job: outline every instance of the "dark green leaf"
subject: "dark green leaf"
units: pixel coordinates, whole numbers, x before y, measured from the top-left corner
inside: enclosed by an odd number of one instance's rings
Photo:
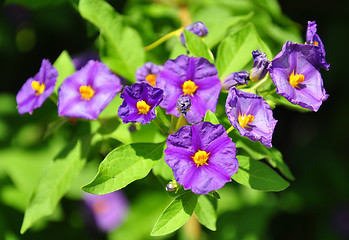
[[[124,145],[111,151],[101,163],[97,174],[92,182],[82,187],[82,190],[90,193],[99,195],[109,193],[120,189],[126,186],[136,180],[144,178],[156,164],[161,159],[163,159],[163,143],[156,144],[148,143],[137,144]]]
[[[237,156],[239,163],[239,168],[236,174],[232,175],[232,179],[241,184],[248,187],[256,190],[269,191],[280,191],[286,189],[290,184],[286,181],[272,169],[267,165],[260,161],[252,160],[246,156],[239,155]]]
[[[188,50],[192,53],[194,57],[201,57],[205,58],[211,62],[212,64],[214,61],[213,55],[212,53],[209,49],[207,45],[202,38],[201,38],[195,34],[186,30],[183,31],[186,41],[186,45]]]
[[[178,197],[171,202],[164,211],[159,218],[156,223],[151,233],[151,236],[159,236],[168,234],[175,231],[184,225],[185,223],[190,217],[194,211],[197,203],[197,195],[191,192],[188,192]]]
[[[214,231],[216,230],[217,212],[216,214],[217,208],[217,199],[213,197],[206,195],[199,195],[197,205],[195,209],[195,214],[199,222],[210,230]]]

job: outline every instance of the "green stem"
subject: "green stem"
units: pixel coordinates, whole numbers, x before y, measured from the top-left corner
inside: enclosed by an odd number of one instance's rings
[[[152,120],[152,121],[157,128],[165,135],[169,135],[168,134],[161,126],[157,121],[156,118]]]
[[[228,135],[232,130],[236,129],[232,126],[226,131]]]
[[[178,117],[177,123],[175,129],[176,132],[179,128],[183,118],[183,114],[182,112],[179,118]]]
[[[255,90],[261,86],[262,86],[266,83],[268,83],[266,82],[270,79],[267,77],[257,83],[249,89],[254,90]]]
[[[56,94],[51,94],[49,98],[57,105],[58,97]]]
[[[158,46],[164,42],[166,41],[173,36],[177,36],[179,37],[183,30],[183,28],[179,28],[181,29],[178,29],[167,34],[159,39],[153,43],[145,47],[144,48],[145,51],[148,51]]]

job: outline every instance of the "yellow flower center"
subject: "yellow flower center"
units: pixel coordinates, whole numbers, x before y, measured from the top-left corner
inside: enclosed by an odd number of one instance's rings
[[[305,79],[304,75],[295,74],[294,70],[289,77],[289,81],[292,87],[297,88],[299,88],[299,83],[302,83]]]
[[[244,114],[243,117],[240,113],[238,117],[239,124],[242,128],[246,128],[248,124],[254,121],[254,116],[250,114],[248,115]]]
[[[147,80],[149,84],[154,87],[156,84],[156,75],[152,74],[148,74],[150,75],[147,75],[145,79],[146,79],[146,82]]]
[[[150,109],[150,105],[149,105],[143,100],[139,101],[137,103],[138,114],[146,114],[148,113]]]
[[[108,205],[106,201],[101,199],[96,200],[93,204],[92,207],[95,213],[100,214],[102,214],[108,211]]]
[[[82,98],[88,100],[92,98],[94,96],[95,92],[91,87],[92,86],[87,85],[89,86],[81,86],[79,89],[80,93]]]
[[[210,153],[205,152],[207,151],[198,150],[195,154],[196,155],[192,156],[193,161],[196,163],[197,167],[201,166],[205,164],[208,165],[207,163],[209,156]]]
[[[319,44],[316,40],[315,42],[314,40],[313,45],[318,46]]]
[[[45,84],[43,83],[41,84],[37,81],[32,81],[31,85],[34,90],[36,91],[36,95],[39,95],[43,93],[45,89]]]
[[[183,90],[183,93],[186,95],[191,95],[196,92],[196,91],[198,87],[193,81],[189,80],[187,81],[185,81],[182,86]]]

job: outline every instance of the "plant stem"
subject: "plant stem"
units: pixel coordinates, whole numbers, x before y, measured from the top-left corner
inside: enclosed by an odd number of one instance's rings
[[[182,112],[179,118],[178,117],[177,123],[175,129],[176,132],[179,128],[183,118],[183,114]]]
[[[228,135],[232,130],[236,129],[232,126],[226,131]]]
[[[179,28],[181,29],[178,29],[167,34],[159,39],[153,43],[145,47],[144,48],[145,51],[148,51],[158,46],[164,42],[166,41],[173,36],[177,36],[179,37],[183,30],[183,28]]]

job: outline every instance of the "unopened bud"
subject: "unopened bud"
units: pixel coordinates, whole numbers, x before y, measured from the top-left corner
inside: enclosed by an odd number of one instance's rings
[[[269,61],[267,58],[265,53],[263,52],[259,53],[259,52],[257,49],[256,51],[252,51],[252,55],[254,60],[253,66],[251,70],[250,78],[252,82],[256,82],[262,79],[266,76],[267,72],[267,68],[270,62]]]
[[[173,180],[171,181],[167,184],[165,189],[167,190],[165,191],[172,192],[176,192],[176,194],[179,189],[179,186],[176,180]]]
[[[228,90],[232,87],[234,87],[238,85],[243,85],[247,84],[247,80],[251,79],[250,78],[250,74],[246,71],[242,71],[238,72],[234,72],[228,75],[224,80],[222,84],[224,89],[227,90]]]
[[[200,37],[204,37],[208,34],[208,30],[204,23],[200,21],[198,21],[191,24],[186,27],[185,26],[185,30],[189,31],[195,34]],[[185,41],[185,37],[183,33],[181,33],[180,37],[181,43],[185,46],[186,46]]]
[[[191,106],[191,98],[189,96],[185,95],[182,95],[178,98],[177,103],[177,109],[182,113],[185,115],[189,110]]]

